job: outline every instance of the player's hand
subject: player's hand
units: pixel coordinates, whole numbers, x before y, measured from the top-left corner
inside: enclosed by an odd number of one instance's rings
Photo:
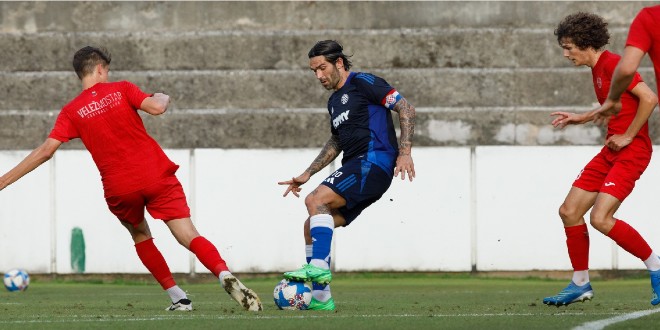
[[[612,135],[606,140],[605,145],[611,149],[615,151],[618,151],[630,144],[633,140],[633,138],[623,135]]]
[[[278,182],[279,185],[288,185],[287,189],[283,195],[285,198],[290,192],[297,197],[300,197],[299,193],[301,190],[300,186],[307,182],[311,176],[306,170],[304,173],[299,176],[286,181]]]
[[[619,113],[622,107],[621,101],[614,101],[607,98],[600,108],[599,108],[594,111],[594,122],[598,125],[603,125],[603,126],[607,125],[611,117],[611,116],[615,115]]]
[[[394,171],[394,177],[398,177],[399,173],[401,173],[401,180],[405,180],[407,174],[410,181],[412,182],[415,176],[415,172],[414,165],[411,155],[399,155],[396,161],[396,165]]]
[[[581,119],[580,115],[574,113],[564,112],[554,112],[549,115],[555,116],[551,124],[556,128],[563,129],[566,125],[578,123],[582,120]]]

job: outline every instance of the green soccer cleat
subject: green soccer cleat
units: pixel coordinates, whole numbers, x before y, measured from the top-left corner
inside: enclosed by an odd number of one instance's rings
[[[321,302],[314,298],[312,298],[310,303],[308,307],[308,310],[324,310],[331,311],[335,310],[334,298],[333,300],[332,296],[328,301],[324,302]]]
[[[321,268],[310,264],[306,264],[301,268],[297,270],[289,272],[284,272],[284,278],[289,280],[304,281],[309,281],[321,284],[326,285],[330,283],[332,279],[332,275],[330,270]]]

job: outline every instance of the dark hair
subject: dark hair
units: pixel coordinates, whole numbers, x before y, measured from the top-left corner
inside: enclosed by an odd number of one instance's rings
[[[324,56],[327,61],[334,64],[336,63],[337,59],[342,58],[345,70],[348,71],[352,65],[351,61],[349,60],[347,55],[343,54],[343,47],[337,41],[333,40],[325,40],[323,41],[318,41],[311,49],[308,54],[308,57],[311,58],[318,56]]]
[[[598,51],[608,44],[610,36],[607,27],[608,23],[601,17],[597,15],[583,12],[578,12],[564,18],[553,33],[557,36],[557,40],[560,45],[564,38],[570,39],[579,49],[583,50],[591,47]]]
[[[92,73],[97,64],[102,64],[105,66],[109,65],[111,61],[111,57],[109,52],[104,48],[99,48],[90,46],[86,46],[75,53],[73,59],[73,66],[77,76],[81,79],[85,76]]]

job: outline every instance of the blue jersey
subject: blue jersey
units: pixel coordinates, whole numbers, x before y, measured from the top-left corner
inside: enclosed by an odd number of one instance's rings
[[[396,135],[393,125],[391,111],[396,103],[403,97],[383,79],[368,73],[359,73],[351,72],[343,86],[332,94],[328,101],[328,109],[331,119],[331,132],[339,137],[339,146],[343,153],[342,165],[353,158],[361,158],[375,164],[391,175],[392,175],[398,153],[398,147]]]

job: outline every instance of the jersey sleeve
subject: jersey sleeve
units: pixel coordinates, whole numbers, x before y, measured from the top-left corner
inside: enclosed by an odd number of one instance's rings
[[[645,7],[638,15],[637,15],[631,24],[630,27],[626,43],[626,46],[632,46],[640,49],[645,52],[648,52],[651,46],[652,42],[652,37],[650,33],[650,28],[649,24],[653,24],[652,18],[650,16]]]
[[[146,98],[152,96],[142,91],[139,87],[132,83],[124,80],[123,85],[123,91],[130,105],[135,109],[139,109],[142,103]]]
[[[392,110],[394,106],[402,97],[398,92],[383,79],[379,77],[366,73],[359,73],[353,78],[355,84],[361,92],[367,96],[367,99],[375,104],[381,105],[390,110]]]
[[[606,65],[606,70],[608,77],[609,80],[611,81],[614,72],[617,65],[620,60],[619,56],[618,59],[608,61]],[[631,82],[625,90],[629,92],[637,86],[637,84],[644,81],[640,74],[636,71],[635,74]]]
[[[630,92],[631,90],[635,88],[638,83],[643,82],[643,80],[641,76],[638,72],[635,72],[635,74],[631,83],[626,89],[626,90]]]
[[[79,134],[75,126],[72,121],[67,114],[64,109],[59,113],[54,126],[48,137],[52,138],[64,143],[76,138],[79,138]]]

